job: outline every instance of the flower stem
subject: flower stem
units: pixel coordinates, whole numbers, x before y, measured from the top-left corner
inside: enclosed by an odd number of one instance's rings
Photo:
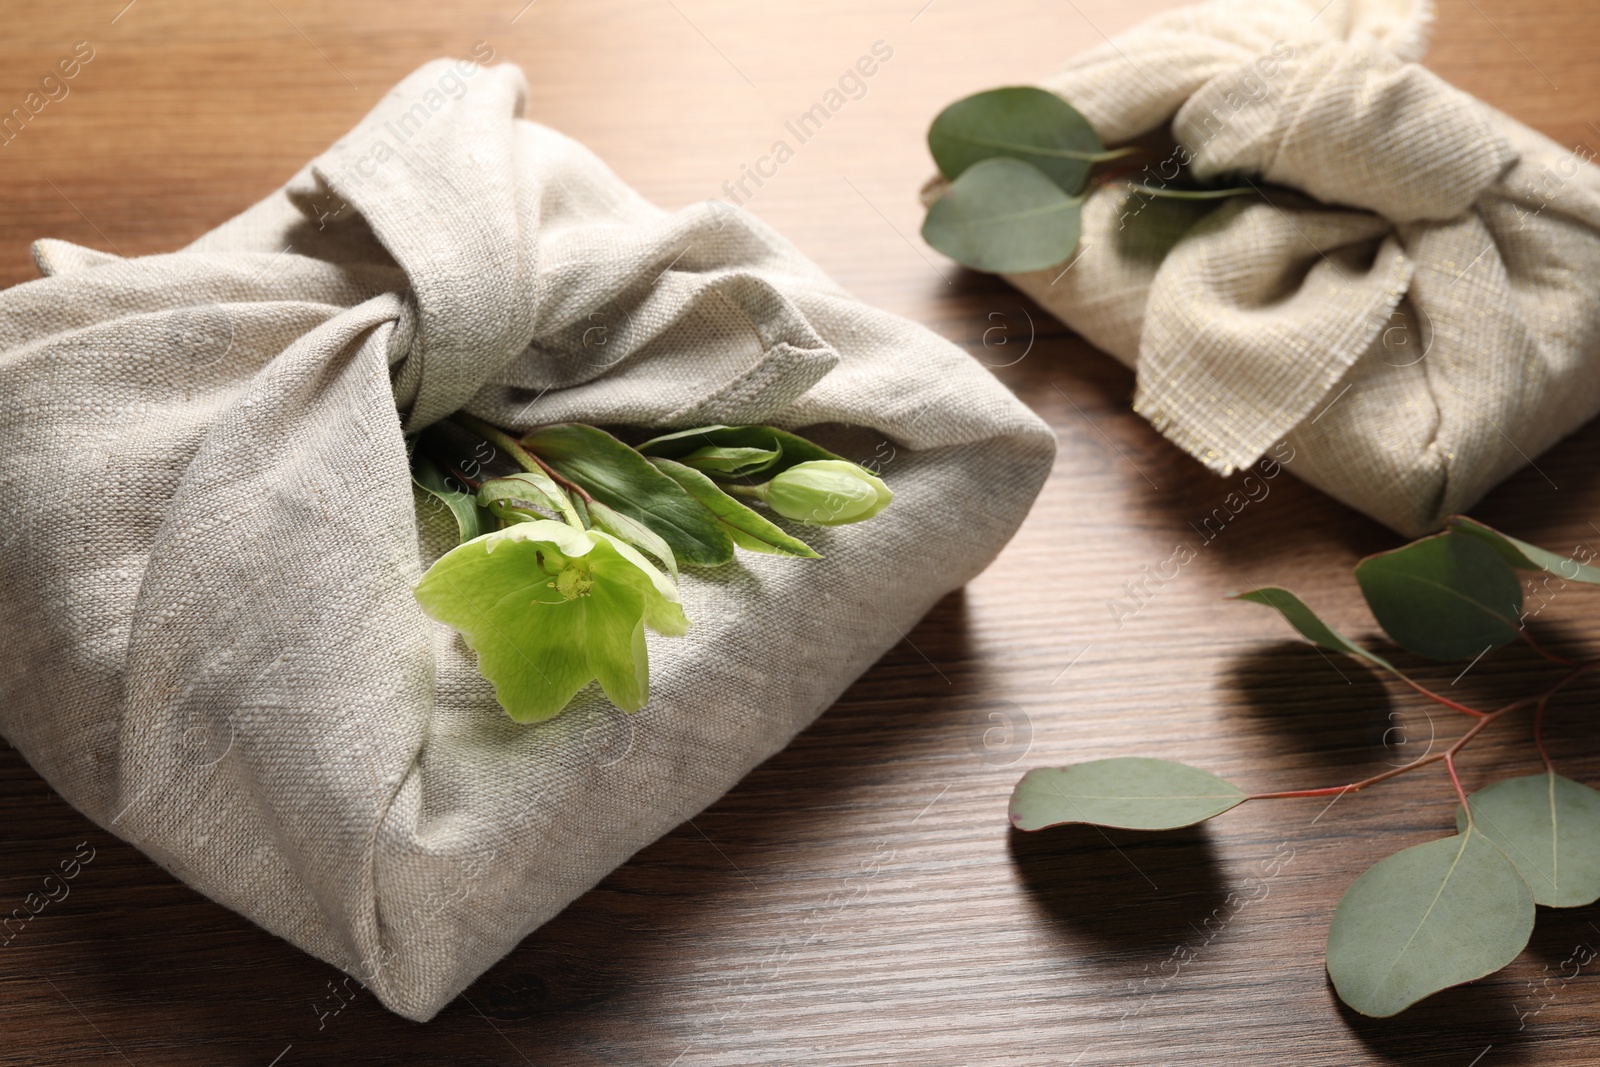
[[[488,423],[464,412],[458,412],[450,417],[452,422],[479,436],[502,451],[526,470],[532,472],[542,472],[560,485],[580,495],[586,503],[593,503],[593,498],[583,488],[558,473],[539,457],[528,451],[513,437]]]
[[[540,457],[533,453],[526,453],[551,479],[560,485],[578,494],[588,504],[594,503],[592,496],[580,485],[572,481],[557,471]]]

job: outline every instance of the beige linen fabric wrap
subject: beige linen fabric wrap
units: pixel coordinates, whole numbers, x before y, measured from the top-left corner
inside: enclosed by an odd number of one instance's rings
[[[1108,145],[1171,133],[1144,180],[1170,178],[1179,162],[1208,180],[1243,172],[1266,194],[1209,206],[1131,199],[1119,182],[1088,198],[1076,261],[1009,279],[1096,345],[1137,369],[1136,409],[1180,447],[1220,473],[1246,467],[1287,436],[1294,474],[1405,535],[1418,535],[1471,506],[1495,484],[1595,414],[1600,402],[1600,171],[1588,161],[1445,83],[1415,62],[1423,50],[1429,10],[1413,0],[1224,0],[1167,12],[1087,53],[1041,84],[1077,106]]]
[[[816,717],[936,601],[981,571],[1021,522],[1051,465],[1054,443],[1043,424],[961,351],[914,324],[856,302],[783,239],[749,216],[700,204],[671,215],[647,203],[573,140],[521,118],[526,85],[518,69],[434,62],[406,78],[358,127],[273,195],[179,252],[127,260],[48,240],[35,247],[44,278],[0,293],[1,642],[7,650],[0,728],[65,798],[206,895],[363,980],[394,1012],[425,1021],[530,932],[644,845],[699,811]],[[410,589],[448,541],[447,518],[414,502],[398,407],[415,429],[461,408],[519,429],[558,419],[668,427],[763,420],[793,428],[846,423],[827,440],[879,465],[897,500],[871,523],[807,533],[826,558],[816,563],[741,553],[735,564],[684,576],[688,637],[650,640],[654,695],[642,713],[625,717],[588,689],[566,715],[534,728],[509,721],[457,635],[421,614]]]

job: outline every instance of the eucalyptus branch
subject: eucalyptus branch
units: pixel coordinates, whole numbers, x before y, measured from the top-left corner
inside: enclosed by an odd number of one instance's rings
[[[1329,625],[1288,589],[1257,586],[1238,598],[1272,607],[1312,645],[1384,668],[1422,697],[1471,717],[1471,725],[1448,747],[1358,781],[1338,786],[1250,793],[1202,769],[1166,760],[1124,757],[1029,771],[1012,792],[1012,825],[1027,831],[1072,822],[1127,829],[1162,830],[1197,824],[1249,801],[1340,796],[1442,762],[1455,800],[1455,833],[1411,846],[1373,865],[1349,886],[1335,911],[1328,932],[1326,969],[1341,1000],[1363,1014],[1388,1017],[1445,988],[1481,977],[1509,964],[1526,946],[1535,923],[1535,906],[1574,907],[1600,901],[1600,791],[1556,773],[1542,729],[1551,699],[1600,665],[1600,658],[1579,662],[1551,652],[1522,629],[1524,589],[1518,570],[1552,574],[1587,585],[1600,585],[1600,571],[1457,515],[1444,532],[1360,561],[1354,575],[1369,609],[1390,640],[1407,652],[1438,661],[1472,663],[1494,649],[1523,639],[1542,658],[1567,670],[1539,691],[1487,712],[1437,693]],[[1491,723],[1533,706],[1533,741],[1543,765],[1540,773],[1504,778],[1468,794],[1460,775],[1459,757]]]
[[[1491,714],[1455,701],[1431,690],[1399,670],[1391,668],[1392,673],[1416,692],[1441,705],[1470,716],[1481,718],[1487,717]]]
[[[1580,676],[1600,666],[1599,658],[1575,666],[1569,673],[1536,696],[1519,698],[1491,712],[1484,712],[1467,709],[1480,718],[1472,727],[1447,749],[1439,753],[1426,755],[1412,762],[1360,781],[1341,786],[1251,794],[1247,800],[1285,799],[1327,796],[1349,792],[1355,792],[1430,764],[1442,761],[1449,761],[1452,780],[1456,780],[1452,759],[1489,724],[1510,713],[1536,703],[1535,734],[1539,749],[1548,769],[1551,765],[1539,733],[1542,717],[1550,698]]]
[[[1566,666],[1576,666],[1576,661],[1549,651],[1534,639],[1530,631],[1524,627],[1518,630],[1522,640],[1534,651],[1542,657],[1554,663]]]

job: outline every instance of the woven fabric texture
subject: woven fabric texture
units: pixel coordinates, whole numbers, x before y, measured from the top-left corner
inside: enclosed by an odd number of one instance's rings
[[[1173,442],[1221,474],[1247,467],[1283,438],[1293,447],[1293,473],[1408,537],[1433,529],[1600,411],[1600,173],[1584,151],[1566,149],[1446,83],[1419,65],[1432,12],[1416,0],[1218,0],[1162,14],[1084,55],[1041,84],[1079,108],[1107,144],[1145,144],[1157,159],[1139,178],[1160,185],[1186,167],[1201,179],[1258,185],[1260,195],[1200,204],[1132,196],[1121,182],[1103,185],[1088,198],[1075,256],[1054,269],[1011,276],[1011,281],[1092,342],[1137,370],[1136,408]]]
[[[1041,422],[959,349],[916,325],[859,303],[754,217],[708,203],[670,214],[647,203],[576,142],[521,117],[527,87],[517,68],[434,61],[399,83],[364,121],[276,193],[180,251],[128,260],[47,239],[34,248],[43,277],[0,293],[0,407],[4,412],[0,636],[9,654],[0,713],[3,734],[69,802],[204,894],[359,978],[394,1012],[425,1021],[526,935],[642,847],[705,807],[815,718],[934,603],[984,568],[1021,522],[1052,464],[1054,440]],[[759,421],[801,429],[878,468],[898,495],[888,512],[863,525],[806,531],[826,559],[802,561],[741,553],[735,564],[684,574],[688,637],[650,640],[653,697],[641,713],[623,716],[590,688],[559,718],[531,728],[508,720],[457,634],[423,616],[410,591],[454,531],[412,495],[404,435],[461,409],[514,429],[565,420],[666,427]]]

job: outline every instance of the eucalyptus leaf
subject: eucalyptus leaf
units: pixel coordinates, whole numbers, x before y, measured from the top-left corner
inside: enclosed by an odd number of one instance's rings
[[[1600,568],[1580,562],[1506,535],[1486,525],[1464,516],[1454,516],[1448,521],[1451,532],[1470,535],[1485,541],[1512,567],[1523,570],[1541,570],[1564,579],[1589,584],[1600,585]]]
[[[413,482],[420,489],[449,508],[456,522],[460,544],[496,529],[496,523],[493,515],[479,505],[473,494],[452,486],[452,482],[435,462],[425,455],[417,452],[412,459]]]
[[[675,461],[657,457],[650,459],[662,472],[681,486],[723,524],[737,546],[762,553],[820,559],[819,554],[804,542],[788,534],[780,528],[725,492],[706,475]]]
[[[638,446],[638,451],[644,455],[682,461],[697,450],[708,447],[727,449],[744,448],[778,453],[778,457],[763,471],[770,477],[800,463],[825,460],[837,460],[841,457],[805,438],[771,426],[757,425],[740,426],[711,425],[687,429],[653,438]]]
[[[1071,822],[1139,830],[1162,830],[1192,825],[1223,813],[1248,799],[1248,793],[1203,770],[1180,763],[1150,758],[1128,757],[1098,760],[1059,768],[1037,768],[1028,772],[1015,786],[1010,803],[1010,822],[1020,830],[1031,831]]]
[[[932,122],[927,137],[930,151],[944,178],[954,181],[978,163],[995,157],[1009,158],[1033,165],[1066,193],[1078,193],[1094,162],[1118,157],[1126,152],[1107,152],[1085,117],[1058,95],[1035,87],[1006,87],[973,94],[948,106]]]
[[[676,558],[669,544],[647,526],[595,500],[586,507],[590,526],[613,536],[655,557],[661,561],[674,579],[679,578]]]
[[[1387,1018],[1440,990],[1485,976],[1510,963],[1526,945],[1534,924],[1535,906],[1528,886],[1507,856],[1480,831],[1469,829],[1459,835],[1408,848],[1377,863],[1354,882],[1338,903],[1327,937],[1327,970],[1336,991],[1345,1003],[1364,1015]]]
[[[1245,593],[1233,594],[1232,599],[1249,601],[1266,605],[1277,610],[1302,637],[1319,647],[1356,656],[1393,671],[1394,667],[1381,657],[1359,646],[1322,620],[1293,593],[1280,587],[1265,587]]]
[[[523,438],[521,444],[568,479],[584,488],[594,499],[652,529],[669,545],[680,563],[706,566],[724,564],[733,558],[733,540],[721,523],[674,480],[666,476],[638,452],[602,431],[582,424],[558,424],[537,429]]]
[[[1477,829],[1507,855],[1529,886],[1536,903],[1554,907],[1576,907],[1600,900],[1600,792],[1554,773],[1550,773],[1501,780],[1468,797]],[[1465,832],[1467,811],[1458,807],[1457,827]]]
[[[1410,651],[1439,660],[1471,659],[1517,638],[1522,605],[1522,585],[1516,574],[1498,551],[1478,535],[1447,532],[1366,558],[1355,569],[1355,576],[1377,621],[1396,643]]]
[[[1071,257],[1080,235],[1082,198],[1069,196],[1039,168],[1012,158],[987,159],[966,169],[927,213],[921,233],[929,245],[967,267],[993,273],[1017,273],[1049,268]]]

